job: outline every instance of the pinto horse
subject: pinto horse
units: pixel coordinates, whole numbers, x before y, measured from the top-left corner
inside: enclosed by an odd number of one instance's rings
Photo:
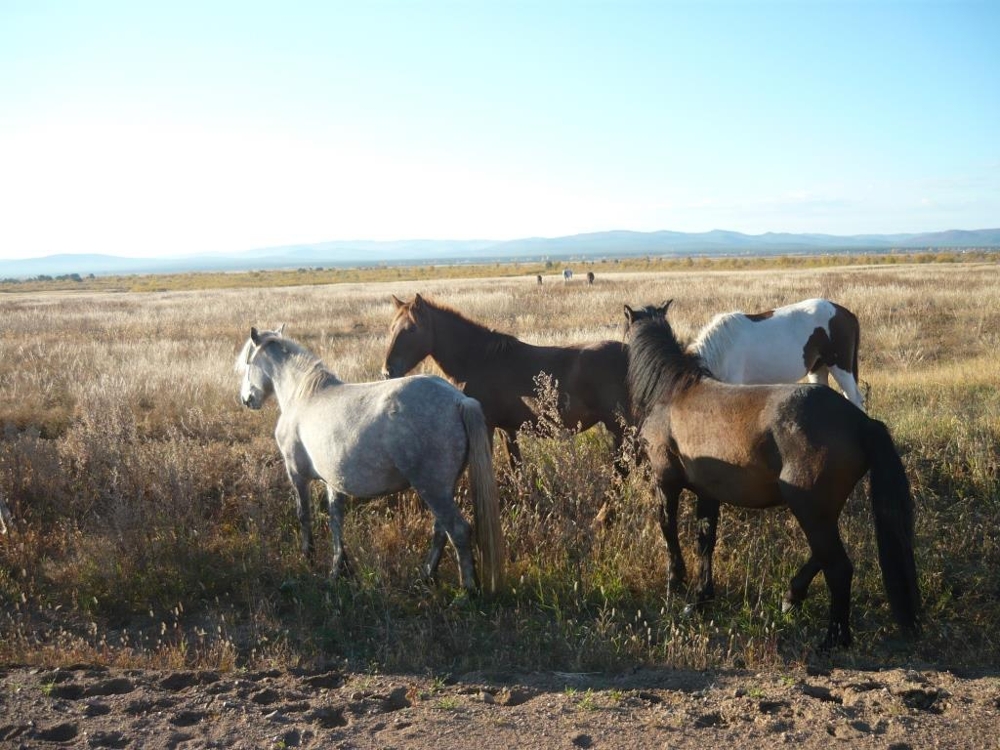
[[[488,426],[503,431],[510,456],[516,461],[520,458],[515,435],[522,425],[535,422],[536,415],[526,402],[535,397],[535,379],[541,372],[551,376],[558,386],[560,416],[567,427],[583,430],[601,422],[612,435],[617,456],[623,437],[621,420],[627,416],[629,403],[626,387],[627,358],[625,346],[621,342],[607,341],[575,346],[535,346],[472,321],[456,311],[428,300],[417,294],[411,302],[404,302],[393,295],[396,311],[390,326],[390,338],[383,369],[386,379],[403,376],[429,355],[454,382],[464,383],[464,394],[480,401]]]
[[[728,312],[717,315],[697,335],[689,348],[717,378],[727,383],[755,384],[794,383],[806,376],[809,382],[827,384],[831,375],[851,402],[863,409],[864,401],[858,385],[858,355],[860,329],[857,317],[848,309],[829,300],[814,298],[759,313]],[[630,321],[665,315],[666,306],[650,306],[636,310],[626,307],[626,318]]]
[[[913,549],[914,507],[907,476],[887,428],[828,388],[813,384],[737,385],[717,381],[699,358],[679,343],[665,315],[661,316],[633,321],[630,330],[628,380],[641,439],[652,470],[660,506],[660,522],[668,553],[667,580],[678,584],[686,576],[677,535],[677,506],[682,489],[696,493],[699,534],[698,602],[713,598],[712,562],[720,502],[753,509],[787,505],[805,533],[812,554],[793,578],[783,601],[786,610],[802,602],[814,576],[822,570],[832,599],[824,648],[851,644],[850,595],[853,567],[841,540],[837,521],[847,498],[864,473],[871,472],[871,497],[882,578],[895,619],[904,630],[917,628],[920,603]]]

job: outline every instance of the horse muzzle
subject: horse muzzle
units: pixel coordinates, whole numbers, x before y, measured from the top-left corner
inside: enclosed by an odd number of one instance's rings
[[[259,410],[262,405],[262,400],[254,394],[249,394],[240,398],[243,406],[252,410]]]

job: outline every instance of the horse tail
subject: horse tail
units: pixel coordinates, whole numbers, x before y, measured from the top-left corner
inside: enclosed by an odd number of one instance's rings
[[[859,359],[860,337],[860,324],[856,316],[852,315],[853,348],[852,359],[852,373],[856,384],[860,385],[859,374]]]
[[[902,462],[886,425],[879,420],[868,418],[864,423],[863,442],[870,465],[871,497],[880,565],[885,589],[896,621],[902,628],[916,631],[919,627],[920,599],[913,548],[914,538],[914,505],[909,483]]]
[[[468,456],[469,478],[474,500],[475,532],[480,558],[480,575],[484,590],[494,593],[500,590],[503,581],[504,549],[499,508],[499,495],[492,462],[492,447],[482,410],[478,400],[466,397],[460,402],[460,411],[469,443]]]

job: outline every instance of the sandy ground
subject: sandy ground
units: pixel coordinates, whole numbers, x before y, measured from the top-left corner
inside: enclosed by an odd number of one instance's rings
[[[205,672],[116,670],[81,665],[58,669],[0,667],[0,747],[209,748],[525,748],[756,748],[776,746],[815,748],[1000,748],[1000,675],[958,676],[948,672],[816,670],[781,674],[707,673],[646,669],[623,675],[547,674],[499,675],[470,674],[451,679],[398,675],[347,674],[336,671]]]

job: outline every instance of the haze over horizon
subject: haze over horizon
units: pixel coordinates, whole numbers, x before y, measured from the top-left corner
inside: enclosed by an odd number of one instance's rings
[[[565,236],[607,230],[781,232],[843,235],[916,233],[1000,227],[1000,53],[1000,4],[985,2],[826,3],[666,2],[503,4],[428,2],[245,4],[231,3],[15,2],[0,5],[0,260],[79,252],[157,258],[342,240],[511,239]]]

